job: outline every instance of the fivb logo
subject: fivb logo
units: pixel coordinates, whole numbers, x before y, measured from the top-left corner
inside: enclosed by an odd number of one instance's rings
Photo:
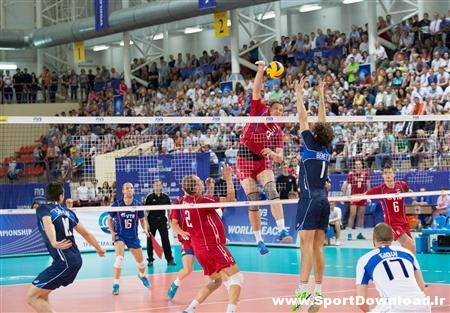
[[[107,222],[109,214],[108,212],[103,212],[99,217],[98,222],[101,229],[104,233],[110,234],[109,228]]]
[[[43,117],[36,116],[34,118],[33,116],[32,122],[35,123],[41,123],[43,119],[41,118]]]
[[[164,122],[164,118],[162,117],[155,117],[155,122],[159,123]]]
[[[95,121],[98,123],[102,123],[106,120],[102,117],[96,117]]]

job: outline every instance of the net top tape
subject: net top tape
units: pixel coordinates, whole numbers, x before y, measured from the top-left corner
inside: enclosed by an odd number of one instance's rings
[[[66,117],[44,116],[0,116],[0,125],[3,124],[188,124],[197,123],[202,124],[253,123],[298,123],[298,116],[281,116],[277,117],[273,116],[242,116],[238,117],[228,116],[227,117],[217,116],[198,117],[194,116],[178,116],[162,117],[158,116],[146,117],[124,117],[120,116],[100,117],[88,116],[90,117],[74,117],[70,116]],[[357,123],[380,122],[438,121],[450,121],[450,115],[407,115],[381,116],[366,115],[368,116],[327,116],[327,122],[336,123]],[[308,122],[317,122],[317,116],[308,117]]]
[[[206,203],[190,204],[168,205],[144,206],[131,206],[121,207],[101,206],[91,207],[71,208],[76,212],[112,212],[136,210],[150,211],[179,209],[197,209],[212,208],[241,207],[252,205],[256,205],[260,206],[278,203],[283,204],[294,204],[298,203],[298,199],[290,199],[286,200],[275,200],[249,201],[224,202],[218,203]],[[346,202],[362,200],[370,200],[390,198],[401,198],[442,195],[446,194],[450,196],[450,191],[436,190],[438,191],[411,192],[391,194],[368,195],[346,196],[337,196],[327,198],[331,202]],[[23,214],[33,214],[36,212],[31,209],[4,209],[0,211],[0,215]]]

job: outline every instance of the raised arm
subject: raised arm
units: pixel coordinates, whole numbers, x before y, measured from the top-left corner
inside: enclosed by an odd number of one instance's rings
[[[261,98],[261,90],[263,79],[265,68],[265,62],[263,61],[259,61],[255,63],[259,66],[258,67],[257,73],[254,80],[254,82],[252,98],[255,100],[257,100]]]
[[[223,170],[222,168],[224,178],[225,178],[227,186],[227,193],[226,197],[222,197],[220,198],[221,202],[232,202],[236,200],[235,197],[235,191],[232,176],[232,169],[229,165],[224,165]]]
[[[304,85],[306,81],[306,77],[301,77],[303,78],[299,81],[301,82],[295,81],[294,84],[296,93],[297,103],[297,108],[299,119],[300,127],[300,131],[302,132],[309,129],[307,112],[304,104],[303,95],[303,91]]]
[[[318,122],[325,123],[326,121],[326,111],[325,104],[324,89],[325,84],[323,80],[319,83],[318,90],[319,98],[318,117]]]

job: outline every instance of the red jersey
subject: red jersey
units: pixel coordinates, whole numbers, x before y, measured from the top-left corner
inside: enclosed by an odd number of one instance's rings
[[[282,133],[281,127],[275,123],[250,123],[245,126],[240,143],[250,149],[251,151],[259,156],[263,156],[261,152],[264,148],[269,148],[275,151],[276,148],[283,148]],[[270,116],[269,111],[269,107],[263,103],[260,99],[255,100],[251,98],[250,116]]]
[[[380,199],[384,214],[384,218],[385,222],[391,226],[402,225],[406,225],[408,224],[404,202],[404,198],[399,198],[395,197],[391,198]],[[367,192],[368,195],[381,194],[397,193],[408,192],[410,188],[405,181],[396,181],[394,188],[390,188],[383,184],[378,186],[371,189]]]
[[[367,190],[367,182],[369,181],[369,177],[367,172],[355,173],[357,172],[350,172],[347,177],[347,183],[350,184],[351,188],[351,193],[352,195],[357,194],[362,194],[366,192]]]
[[[185,221],[182,215],[181,214],[181,210],[179,209],[172,209],[169,216],[170,220],[174,219],[178,221],[178,224],[179,226],[183,231],[187,231]],[[186,241],[179,235],[177,235],[179,242],[182,243]],[[181,198],[174,200],[173,204],[180,204],[179,200],[181,199]]]
[[[173,212],[178,211],[182,218],[184,220],[182,229],[189,233],[191,242],[194,247],[200,247],[215,246],[221,244],[225,244],[226,240],[225,229],[221,219],[217,213],[215,208],[203,208],[199,209],[186,209],[172,210],[171,216],[178,214]],[[198,196],[183,196],[176,200],[176,204],[188,204],[211,203],[216,203],[220,202],[220,197]]]

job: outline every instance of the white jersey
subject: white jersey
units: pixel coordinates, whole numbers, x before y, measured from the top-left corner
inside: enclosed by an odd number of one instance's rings
[[[415,271],[420,269],[417,259],[410,251],[402,247],[396,246],[384,246],[369,252],[362,256],[358,261],[356,271],[356,285],[367,285],[370,280],[372,280],[381,298],[384,299],[410,299],[411,303],[417,303],[418,299],[425,299],[425,296],[418,285],[415,276]],[[377,306],[375,312],[431,312],[429,305],[407,305],[404,303],[393,303],[380,306]]]

